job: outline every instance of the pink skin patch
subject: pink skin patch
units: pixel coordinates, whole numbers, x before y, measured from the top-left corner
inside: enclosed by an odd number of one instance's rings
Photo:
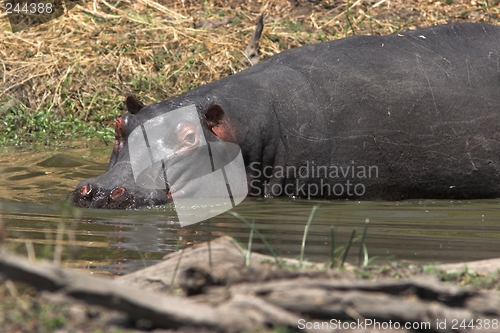
[[[115,122],[115,125],[114,125],[117,130],[120,126],[121,128],[122,122],[122,117],[118,118]]]
[[[118,138],[122,138],[124,135],[125,130],[124,129],[124,124],[122,116],[115,121],[115,136]]]
[[[115,127],[115,135],[114,150],[117,151],[119,150],[121,141],[123,140],[125,131],[124,128],[124,123],[122,117],[121,117],[116,120],[114,125]]]
[[[91,193],[92,189],[92,187],[88,184],[85,185],[80,188],[80,193],[84,196],[86,196]]]
[[[123,187],[119,187],[119,188],[114,189],[111,194],[111,198],[114,199],[116,199],[123,195],[125,193],[125,189]]]

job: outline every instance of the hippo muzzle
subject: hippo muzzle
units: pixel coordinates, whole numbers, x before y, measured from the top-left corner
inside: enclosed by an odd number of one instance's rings
[[[126,101],[129,113],[115,121],[115,142],[108,169],[104,174],[81,182],[72,193],[73,203],[78,207],[93,208],[125,209],[164,204],[172,201],[172,192],[178,197],[196,195],[200,188],[188,180],[197,179],[213,171],[214,163],[209,161],[213,153],[206,137],[212,135],[211,140],[219,140],[210,130],[210,124],[217,124],[223,113],[220,107],[213,105],[205,115],[205,122],[200,121],[200,117],[194,105],[179,108],[170,112],[163,112],[159,114],[139,112],[145,106],[131,95]],[[218,160],[222,163],[228,163],[224,158]],[[216,149],[216,145],[212,144],[212,149]]]
[[[132,175],[132,170],[129,163],[123,163],[108,171],[101,176],[85,180],[78,185],[72,194],[74,204],[79,207],[86,208],[128,209],[143,206],[159,205],[167,203],[172,200],[169,198],[168,184],[164,190],[152,189],[148,189],[137,186],[134,182],[130,182]]]

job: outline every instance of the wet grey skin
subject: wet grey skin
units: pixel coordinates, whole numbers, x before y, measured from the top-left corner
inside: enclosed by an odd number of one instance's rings
[[[107,173],[81,182],[73,192],[73,201],[78,207],[101,208],[131,208],[170,202],[169,194],[178,179],[168,179],[164,189],[148,189],[137,186],[132,173],[127,137],[134,129],[150,119],[189,105],[195,105],[206,141],[232,142],[240,147],[245,165],[250,196],[283,196],[362,200],[402,200],[414,198],[455,199],[491,198],[500,196],[500,28],[491,25],[465,23],[439,26],[385,36],[356,36],[302,47],[282,52],[246,70],[190,91],[180,96],[149,106],[144,106],[132,96],[127,99],[128,113],[116,122],[117,138]],[[354,173],[303,176],[280,172],[307,166],[355,168]],[[179,124],[175,131],[165,129],[165,136],[188,148],[193,137],[182,127],[190,124]],[[368,177],[361,169],[375,166],[377,173]],[[312,195],[304,190],[314,186],[325,191]],[[364,191],[353,194],[354,184]],[[276,191],[287,188],[287,193]],[[336,185],[337,193],[330,191]]]

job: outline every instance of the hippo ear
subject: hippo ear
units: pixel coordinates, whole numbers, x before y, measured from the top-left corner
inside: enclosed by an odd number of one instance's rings
[[[144,106],[144,104],[139,101],[135,96],[131,95],[126,98],[126,102],[127,110],[132,114],[137,114]]]
[[[215,127],[215,126],[219,125],[224,117],[224,112],[222,108],[217,104],[213,104],[204,112],[208,127],[211,128]]]

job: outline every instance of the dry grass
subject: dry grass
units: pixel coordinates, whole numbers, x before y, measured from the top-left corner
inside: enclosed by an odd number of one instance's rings
[[[9,135],[16,131],[16,140],[24,140],[27,134],[44,131],[55,123],[63,121],[63,125],[49,133],[53,137],[60,137],[66,131],[81,130],[72,123],[90,124],[93,131],[98,131],[107,126],[121,113],[124,96],[133,93],[146,103],[151,103],[174,96],[200,85],[213,81],[243,69],[242,55],[260,13],[266,12],[265,27],[261,42],[261,58],[266,58],[283,50],[304,44],[339,38],[356,34],[388,34],[403,30],[456,21],[484,22],[498,25],[500,11],[498,1],[404,1],[400,0],[360,1],[251,0],[241,1],[106,0],[83,1],[64,15],[48,23],[13,34],[4,13],[0,22],[0,118],[8,128]]]

